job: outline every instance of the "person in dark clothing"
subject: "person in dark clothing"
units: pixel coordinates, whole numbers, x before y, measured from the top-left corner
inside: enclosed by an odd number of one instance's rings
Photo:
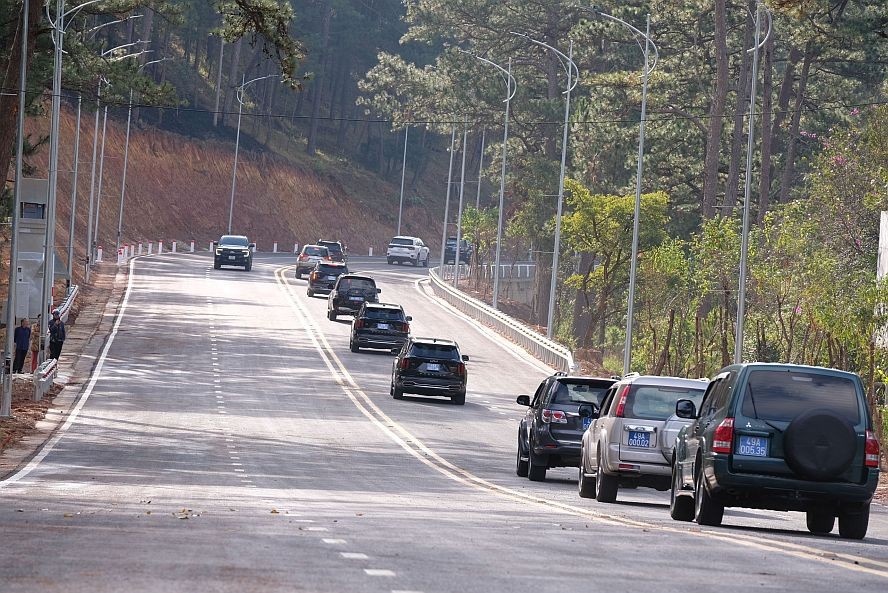
[[[20,326],[15,329],[14,334],[15,354],[12,373],[21,373],[28,350],[30,345],[31,329],[27,318],[22,318]]]
[[[65,326],[61,319],[58,309],[54,309],[52,313],[53,317],[49,325],[49,329],[50,341],[49,345],[50,353],[50,358],[57,360],[60,356],[63,344],[66,338]]]

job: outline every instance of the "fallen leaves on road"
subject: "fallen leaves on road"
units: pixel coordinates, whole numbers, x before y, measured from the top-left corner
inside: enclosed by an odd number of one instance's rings
[[[9,446],[17,442],[33,430],[37,423],[45,417],[47,410],[51,407],[53,399],[61,390],[61,386],[55,384],[46,396],[39,403],[31,400],[34,393],[34,383],[30,378],[16,377],[13,390],[12,409],[12,417],[0,420],[0,453]]]

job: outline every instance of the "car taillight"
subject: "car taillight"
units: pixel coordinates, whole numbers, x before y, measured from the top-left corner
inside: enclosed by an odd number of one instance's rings
[[[308,259],[308,256],[304,254],[300,254],[298,259],[301,261],[304,261]]]
[[[400,322],[395,324],[393,324],[397,326],[398,331],[405,333],[409,333],[409,324],[405,322]]]
[[[879,467],[880,445],[873,432],[869,430],[866,431],[865,452],[865,467]]]
[[[715,430],[713,438],[713,442],[712,451],[716,453],[724,453],[728,454],[732,452],[734,422],[734,418],[725,418],[718,426]]]
[[[564,411],[558,410],[543,409],[541,412],[541,417],[544,423],[557,423],[561,424],[563,423],[567,423],[567,417]]]
[[[456,372],[459,377],[465,377],[466,375],[466,368],[464,363],[461,362],[457,364]]]
[[[315,271],[311,273],[310,278],[312,280],[317,280],[319,276],[319,272]]]
[[[361,329],[365,327],[365,323],[363,319],[357,319],[355,322],[355,326],[357,329]]]
[[[407,370],[409,367],[410,360],[408,357],[404,357],[399,361],[398,368],[402,370]]]
[[[616,417],[623,417],[627,400],[628,394],[630,387],[628,384],[622,390],[619,396],[619,399],[615,414]]]

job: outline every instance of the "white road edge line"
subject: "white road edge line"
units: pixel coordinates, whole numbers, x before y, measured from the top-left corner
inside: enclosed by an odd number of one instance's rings
[[[76,419],[91,395],[101,375],[103,367],[120,327],[127,308],[133,285],[135,263],[138,258],[134,258],[130,262],[126,292],[117,313],[117,317],[86,388],[64,422],[52,437],[23,468],[4,480],[0,481],[0,490],[20,481],[34,471],[55,447]]]

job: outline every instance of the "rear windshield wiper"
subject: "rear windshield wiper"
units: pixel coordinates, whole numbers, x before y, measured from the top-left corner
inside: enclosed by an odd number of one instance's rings
[[[754,393],[751,385],[747,385],[747,390],[749,395],[749,399],[751,404],[753,408],[754,418],[761,421],[778,432],[782,434],[784,431],[767,420],[759,417],[755,401]]]

